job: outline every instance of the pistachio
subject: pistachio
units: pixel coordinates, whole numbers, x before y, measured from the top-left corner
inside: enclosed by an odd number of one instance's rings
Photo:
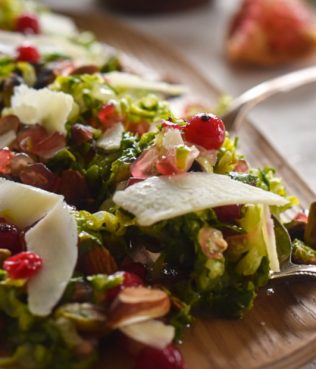
[[[121,291],[113,303],[108,313],[108,320],[107,324],[111,329],[120,328],[135,323],[161,317],[167,314],[170,308],[170,301],[168,296],[164,291],[157,289],[153,289],[142,287],[128,287]]]
[[[7,249],[4,249],[0,248],[0,266],[2,269],[3,263],[7,258],[11,256],[11,252]]]
[[[56,312],[56,317],[61,318],[65,318],[73,322],[78,330],[84,332],[96,333],[102,331],[105,323],[106,319],[105,311],[99,306],[89,303],[70,303],[61,306]]]
[[[228,245],[223,236],[222,232],[214,228],[204,226],[206,227],[201,228],[198,234],[198,238],[201,249],[205,256],[210,259],[217,259],[221,257],[222,253],[226,250]]]

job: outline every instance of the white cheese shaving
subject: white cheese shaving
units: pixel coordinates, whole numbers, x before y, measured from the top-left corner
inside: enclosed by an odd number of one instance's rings
[[[126,73],[113,71],[108,73],[104,75],[106,79],[113,88],[120,90],[135,90],[148,91],[165,94],[173,96],[181,95],[186,92],[187,92],[187,88],[182,85],[169,84],[165,82],[144,79],[136,75]]]
[[[75,220],[70,214],[68,206],[61,200],[48,214],[26,233],[25,237],[27,249],[39,255],[43,261],[43,266],[39,273],[30,279],[27,286],[28,292],[28,303],[30,311],[35,315],[44,316],[49,315],[54,307],[61,297],[69,281],[72,276],[77,259],[77,228]]]
[[[65,124],[73,108],[74,101],[72,96],[61,92],[52,91],[47,88],[37,90],[30,88],[25,85],[16,86],[11,102],[13,106],[6,112],[15,115],[25,124],[32,125],[38,123],[42,125],[50,132],[56,131],[64,134],[66,133]]]
[[[16,138],[16,134],[14,130],[11,130],[5,133],[0,136],[0,149],[5,148],[3,147],[8,147],[15,139]]]
[[[280,206],[287,204],[287,200],[275,194],[243,183],[232,179],[228,176],[211,173],[196,173],[192,172],[184,174],[172,176],[151,177],[141,182],[135,184],[122,191],[118,191],[114,194],[113,201],[121,207],[136,216],[138,224],[142,226],[149,226],[157,222],[189,213],[223,205],[255,203]]]
[[[68,56],[71,59],[75,66],[79,66],[89,64],[93,64],[102,66],[111,55],[113,55],[113,49],[103,44],[96,44],[90,49],[75,43],[61,35],[49,35],[45,34],[35,35],[25,35],[15,32],[9,32],[0,30],[0,53],[14,57],[15,57],[17,47],[24,43],[29,43],[35,46],[39,51],[41,55],[47,55],[55,53]]]
[[[25,228],[30,226],[43,217],[48,213],[50,209],[54,207],[56,203],[62,200],[61,196],[33,187],[24,185],[1,178],[0,179],[0,212],[1,216],[8,217],[20,228]]]
[[[43,260],[43,266],[39,273],[32,277],[28,283],[27,287],[28,291],[28,305],[30,310],[34,315],[45,316],[50,313],[61,297],[73,273],[76,263],[78,254],[77,245],[77,226],[69,208],[63,200],[62,196],[51,193],[29,186],[2,179],[0,179],[0,214],[14,222],[19,228],[31,227],[25,234],[26,246],[28,251],[36,252]]]
[[[48,12],[43,12],[39,14],[39,20],[41,32],[44,34],[50,34],[55,35],[57,34],[64,37],[71,37],[75,36],[78,32],[74,22],[70,18],[66,16],[61,15]]]
[[[121,144],[122,139],[122,135],[124,131],[124,127],[121,123],[117,123],[112,127],[106,130],[102,136],[101,136],[97,142],[97,146],[104,149],[105,150],[112,150],[119,149]]]
[[[149,346],[154,347],[158,349],[163,349],[172,342],[175,335],[175,329],[173,326],[167,325],[160,321],[154,320],[149,320],[143,322],[131,324],[120,328],[123,333],[129,337],[139,342]]]

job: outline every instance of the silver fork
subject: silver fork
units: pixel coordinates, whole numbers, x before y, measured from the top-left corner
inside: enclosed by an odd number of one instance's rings
[[[255,106],[259,103],[276,94],[282,92],[287,92],[299,87],[316,81],[316,67],[309,67],[266,81],[248,90],[235,99],[233,101],[228,111],[221,117],[224,122],[227,131],[236,131],[244,121],[245,115]]]
[[[289,278],[290,277],[305,276],[312,277],[316,278],[316,265],[311,265],[295,264],[288,260],[288,261],[281,265],[281,271],[279,272],[271,272],[270,275],[270,279],[272,280]]]

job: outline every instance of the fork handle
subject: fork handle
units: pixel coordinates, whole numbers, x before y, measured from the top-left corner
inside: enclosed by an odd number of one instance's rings
[[[316,265],[306,265],[294,264],[290,264],[284,269],[281,270],[283,271],[271,273],[270,278],[271,279],[273,280],[286,278],[294,276],[307,276],[316,278]]]
[[[225,127],[229,130],[233,130],[235,124],[237,125],[241,123],[241,116],[244,117],[247,112],[259,103],[280,92],[286,92],[307,84],[314,82],[316,82],[316,67],[314,66],[289,73],[284,75],[264,82],[251,88],[242,94],[233,101],[230,109],[227,115],[235,116],[234,117],[231,122],[230,127]],[[238,120],[238,123],[233,121]]]

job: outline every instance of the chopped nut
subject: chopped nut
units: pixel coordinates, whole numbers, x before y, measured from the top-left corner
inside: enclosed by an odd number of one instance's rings
[[[7,249],[0,249],[0,267],[2,268],[3,263],[7,258],[11,256],[11,252]]]
[[[100,246],[94,246],[80,257],[79,263],[79,267],[81,271],[83,271],[86,275],[103,274],[112,274],[117,271],[117,266],[115,261],[108,250],[104,247]]]
[[[121,291],[112,305],[109,312],[107,325],[113,329],[123,327],[134,323],[161,317],[167,314],[170,308],[170,301],[168,295],[161,290],[142,287],[128,287]]]
[[[75,325],[77,329],[83,332],[97,333],[98,332],[103,331],[104,324],[106,319],[105,311],[99,306],[89,303],[70,303],[60,306],[56,312],[56,316],[59,317],[65,318],[72,321]]]
[[[218,259],[227,248],[228,245],[223,236],[222,232],[214,228],[210,227],[204,227],[199,230],[198,238],[201,249],[205,256],[211,259]]]
[[[92,65],[84,65],[77,68],[73,70],[70,74],[73,75],[90,74],[94,74],[99,72],[100,70],[100,68],[98,66],[94,65],[90,64]]]

